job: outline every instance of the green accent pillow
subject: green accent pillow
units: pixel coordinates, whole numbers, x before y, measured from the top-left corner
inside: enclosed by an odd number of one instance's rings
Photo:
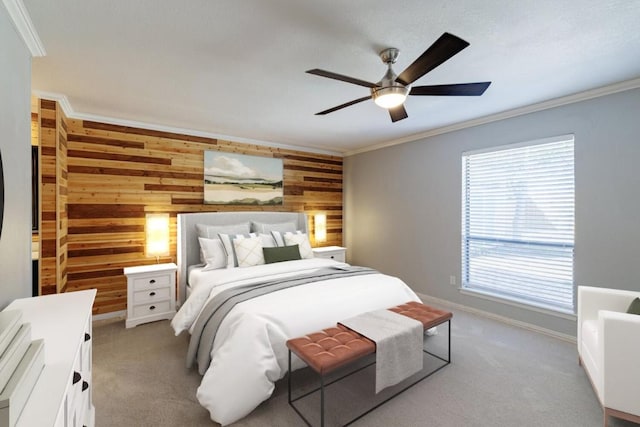
[[[627,313],[632,314],[640,315],[640,298],[636,297],[631,303],[627,309]]]
[[[266,264],[286,261],[293,260],[300,260],[301,258],[298,244],[295,245],[269,248],[265,247],[263,249],[264,258]]]

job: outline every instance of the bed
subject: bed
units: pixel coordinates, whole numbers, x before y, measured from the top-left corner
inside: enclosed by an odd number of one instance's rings
[[[303,213],[281,212],[226,212],[178,214],[178,290],[180,309],[171,323],[176,335],[186,332],[192,335],[187,357],[187,365],[197,367],[203,377],[197,392],[198,401],[210,412],[211,419],[223,425],[228,425],[246,416],[271,395],[276,381],[284,377],[287,371],[287,357],[286,340],[334,325],[339,321],[364,312],[387,308],[410,301],[420,301],[414,292],[400,279],[361,267],[355,267],[329,259],[309,257],[279,262],[232,266],[230,258],[212,267],[211,258],[205,258],[206,267],[202,266],[201,249],[211,242],[224,246],[226,234],[209,235],[210,241],[203,238],[203,229],[210,233],[248,223],[251,231],[260,231],[245,237],[268,247],[270,233],[275,244],[279,237],[284,242],[300,241],[299,252],[303,253],[307,231],[307,216]],[[235,247],[239,250],[243,234],[236,234]],[[300,360],[293,360],[292,369],[304,366]],[[239,252],[234,262],[243,263]],[[272,230],[296,228],[295,232]],[[225,315],[213,322],[222,311]],[[216,243],[216,237],[223,243]]]

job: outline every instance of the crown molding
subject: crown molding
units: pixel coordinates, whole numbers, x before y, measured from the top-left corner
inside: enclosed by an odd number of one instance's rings
[[[72,107],[66,95],[56,93],[33,90],[33,94],[39,98],[58,101],[66,116],[73,119],[93,121],[131,127],[225,140],[242,143],[327,155],[343,157],[359,154],[406,143],[489,123],[587,100],[629,90],[640,88],[640,78],[622,82],[522,107],[447,126],[441,127],[356,150],[342,152],[312,147],[304,147],[267,141],[193,130],[189,129],[161,125],[77,112]],[[6,1],[20,1],[18,0],[2,0]]]
[[[73,108],[65,95],[57,93],[43,91],[33,90],[32,94],[38,98],[57,101],[68,118],[72,119],[92,121],[136,128],[187,135],[216,139],[241,143],[291,150],[310,153],[342,157],[343,156],[341,152],[311,147],[305,147],[285,144],[262,140],[253,139],[181,128],[116,118],[91,114],[76,112]]]
[[[640,78],[630,80],[554,99],[509,110],[475,119],[462,122],[447,126],[441,127],[367,147],[351,151],[343,152],[344,157],[350,156],[419,140],[455,131],[489,123],[561,106],[575,103],[620,92],[640,88]]]
[[[7,10],[12,21],[31,53],[32,57],[41,57],[47,55],[43,45],[31,20],[29,13],[21,0],[3,0],[3,4]]]

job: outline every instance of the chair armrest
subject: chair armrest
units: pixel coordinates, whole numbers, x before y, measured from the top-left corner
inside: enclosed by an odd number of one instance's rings
[[[577,313],[577,340],[578,350],[580,350],[582,339],[582,323],[586,320],[597,320],[599,310],[607,310],[621,312],[625,312],[632,300],[636,297],[640,297],[640,292],[596,287],[578,286]]]
[[[601,337],[600,352],[602,364],[603,406],[636,415],[640,415],[640,365],[637,361],[640,354],[640,315],[629,314],[622,312],[617,312],[602,310],[599,315],[599,333]]]

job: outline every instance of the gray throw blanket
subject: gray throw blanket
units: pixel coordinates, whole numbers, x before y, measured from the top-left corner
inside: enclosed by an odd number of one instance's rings
[[[376,394],[385,388],[396,384],[421,370],[423,366],[423,326],[421,322],[406,316],[387,310],[377,310],[359,315],[340,322],[339,323],[376,342]]]
[[[211,362],[211,351],[215,337],[221,323],[225,317],[238,303],[276,291],[313,282],[322,281],[352,276],[371,274],[377,273],[377,271],[366,267],[349,266],[345,267],[330,267],[318,269],[312,273],[302,274],[285,278],[271,280],[239,286],[224,290],[210,300],[203,308],[194,326],[189,345],[186,362],[187,368],[191,367],[196,360],[200,374],[204,375]]]

